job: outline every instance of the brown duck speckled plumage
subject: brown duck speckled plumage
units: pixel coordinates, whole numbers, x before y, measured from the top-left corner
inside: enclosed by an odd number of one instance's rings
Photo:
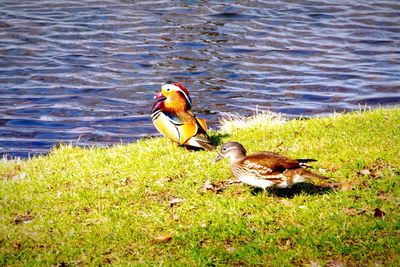
[[[311,159],[291,159],[273,152],[260,152],[247,156],[245,148],[240,143],[234,142],[228,142],[222,145],[218,156],[216,160],[220,160],[221,158],[225,157],[230,159],[230,170],[235,177],[242,182],[256,187],[260,187],[264,189],[268,187],[286,188],[298,183],[311,179],[327,179],[327,177],[314,173],[306,169],[307,165],[307,162],[316,161]]]

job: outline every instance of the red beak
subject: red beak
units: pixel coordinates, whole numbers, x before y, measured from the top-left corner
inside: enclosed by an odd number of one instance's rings
[[[157,92],[159,93],[155,94],[153,98],[155,99],[164,98],[165,96],[161,93],[163,92]]]

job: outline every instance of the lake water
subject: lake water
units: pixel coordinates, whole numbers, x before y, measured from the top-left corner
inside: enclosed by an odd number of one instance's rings
[[[394,1],[145,1],[30,1],[1,0],[0,5],[0,154],[24,157],[39,153],[46,153],[53,145],[63,142],[81,145],[104,145],[133,142],[139,138],[158,135],[149,117],[154,93],[158,91],[162,83],[169,80],[180,81],[190,90],[194,113],[207,119],[212,128],[217,128],[219,119],[225,111],[249,116],[255,109],[279,112],[290,117],[325,115],[332,112],[359,109],[359,105],[386,106],[400,103],[400,1]]]

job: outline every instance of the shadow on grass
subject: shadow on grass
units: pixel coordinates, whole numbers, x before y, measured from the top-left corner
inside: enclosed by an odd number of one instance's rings
[[[329,186],[325,185],[326,186],[320,186],[309,183],[300,183],[302,184],[297,184],[293,186],[290,188],[280,188],[282,189],[274,188],[270,188],[266,189],[267,192],[274,195],[278,197],[292,198],[297,195],[303,194],[312,195],[321,195],[329,193],[333,191],[333,188]],[[263,189],[259,188],[254,188],[252,191],[253,196],[263,192]]]
[[[210,137],[212,144],[216,145],[217,146],[221,144],[223,138],[227,137],[230,135],[225,133],[224,134],[218,133],[216,133],[211,136]]]

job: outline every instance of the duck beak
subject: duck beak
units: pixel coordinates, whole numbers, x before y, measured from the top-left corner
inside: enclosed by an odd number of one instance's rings
[[[214,162],[217,162],[223,158],[223,156],[222,155],[218,153],[218,155],[214,160]]]
[[[165,98],[165,96],[161,93],[163,92],[157,92],[159,93],[155,94],[153,98],[156,99]]]

